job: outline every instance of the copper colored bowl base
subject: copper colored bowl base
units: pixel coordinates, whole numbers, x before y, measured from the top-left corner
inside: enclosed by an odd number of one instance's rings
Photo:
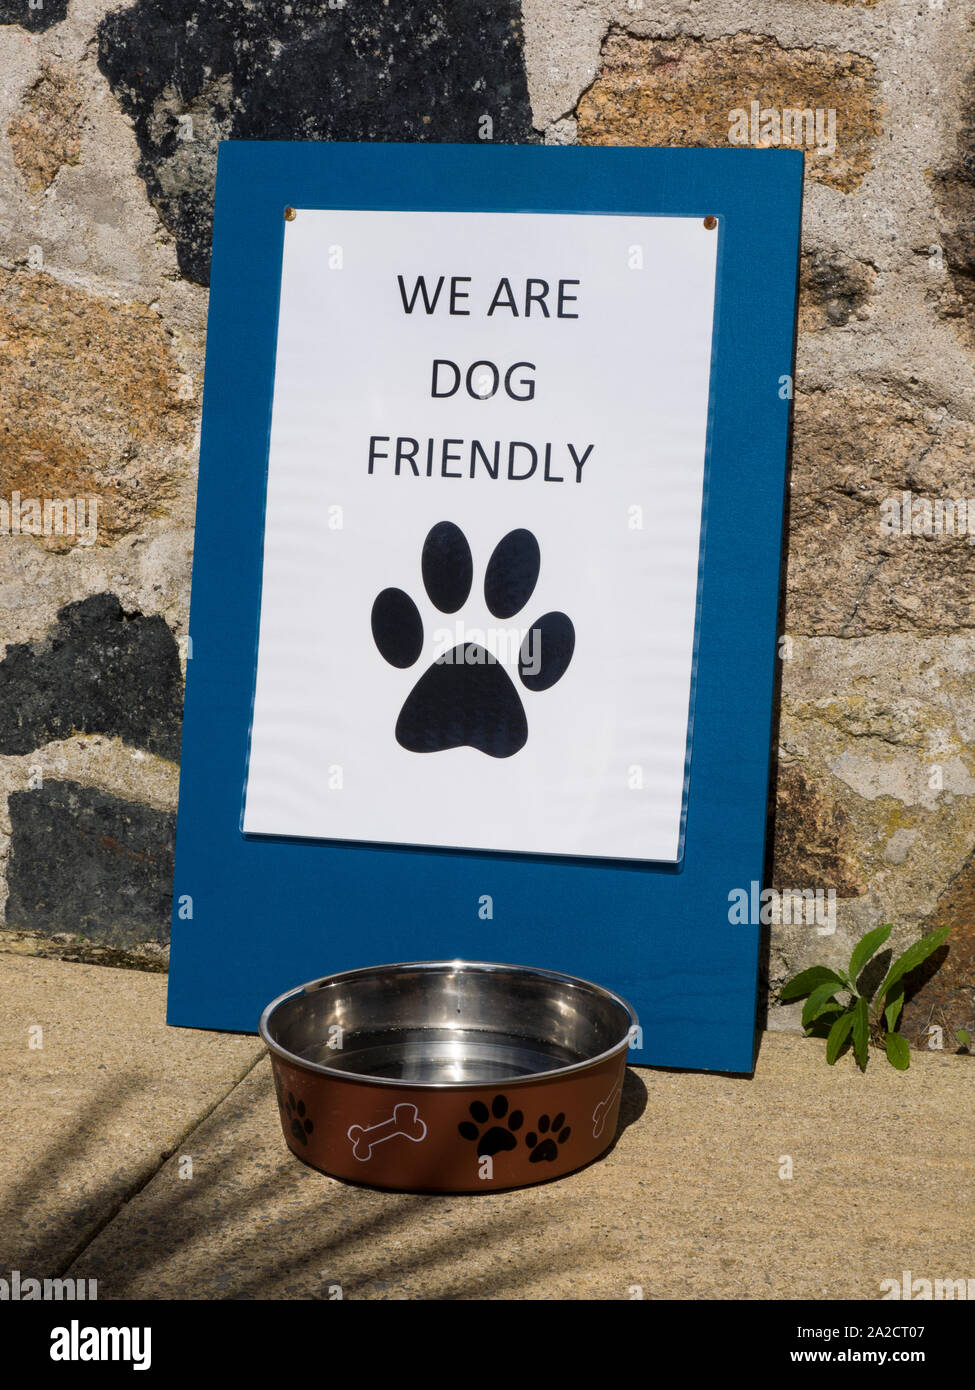
[[[355,971],[313,982],[274,1001],[261,1019],[261,1033],[269,1044],[283,1130],[291,1151],[306,1163],[334,1177],[374,1187],[412,1192],[477,1192],[503,1190],[551,1180],[584,1167],[605,1152],[615,1138],[629,1036],[636,1018],[624,1001],[592,984],[552,972],[466,962],[438,962]]]

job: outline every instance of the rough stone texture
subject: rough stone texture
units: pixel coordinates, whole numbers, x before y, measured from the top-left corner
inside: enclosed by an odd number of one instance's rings
[[[45,61],[42,66],[41,75],[27,93],[20,113],[10,123],[8,130],[14,161],[33,194],[49,187],[62,166],[78,164],[81,152],[81,91],[70,66]]]
[[[68,930],[91,941],[123,947],[146,941],[168,942],[176,818],[137,802],[128,802],[69,781],[45,781],[39,789],[10,794],[11,850],[8,869],[7,927],[53,934]]]
[[[133,6],[110,13],[99,28],[99,63],[135,128],[141,152],[140,170],[159,215],[176,236],[181,273],[202,284],[208,281],[212,203],[217,144],[220,139],[442,140],[470,142],[485,138],[481,121],[489,116],[493,140],[518,143],[533,138],[521,49],[519,9],[514,0],[477,0],[458,8],[441,0],[419,7],[390,6],[378,0],[326,5],[319,0],[295,0],[287,6],[264,0],[242,7],[233,0],[140,0]]]
[[[829,807],[830,827],[843,826],[838,841],[843,855],[827,863],[823,886],[842,887],[841,868],[852,860],[860,880],[858,897],[838,896],[836,935],[823,935],[807,924],[775,927],[769,979],[773,990],[794,972],[811,963],[845,964],[855,941],[867,930],[887,920],[895,923],[890,948],[900,950],[932,927],[945,884],[959,875],[975,845],[975,636],[925,636],[883,633],[852,641],[827,637],[794,639],[791,659],[783,663],[780,726],[780,786],[799,788],[798,777]],[[803,796],[787,793],[776,823],[776,842],[815,844]],[[775,1006],[770,1013],[771,1027],[797,1021],[799,1008]],[[780,886],[821,886],[816,878]],[[927,985],[917,994],[923,1008]]]
[[[97,1278],[99,1298],[308,1299],[383,1300],[880,1299],[883,1281],[907,1268],[932,1278],[968,1274],[975,1204],[970,1136],[975,1065],[970,1058],[918,1053],[907,1073],[896,1073],[875,1057],[862,1077],[848,1055],[832,1070],[823,1063],[821,1041],[765,1036],[753,1078],[629,1069],[621,1105],[622,1129],[606,1158],[563,1180],[509,1193],[459,1197],[384,1193],[332,1180],[297,1161],[284,1146],[268,1061],[261,1062],[163,1164],[142,1191],[78,1255],[68,1271],[74,1278]],[[193,1179],[179,1180],[179,1159],[193,1158]]]
[[[941,1043],[946,1050],[958,1047],[957,1030],[964,1029],[975,1039],[975,857],[974,853],[943,892],[933,913],[922,925],[926,933],[948,925],[951,929],[948,941],[912,979],[914,988],[906,999],[900,1030],[919,1046]],[[930,1034],[932,1026],[942,1029],[941,1036]]]
[[[41,273],[10,273],[0,268],[0,376],[5,384],[0,409],[0,496],[9,502],[15,491],[24,499],[96,498],[98,543],[107,546],[151,517],[165,513],[181,486],[173,477],[174,458],[191,441],[195,389],[192,379],[177,371],[159,315],[143,304],[95,297]],[[36,543],[62,551],[80,543],[76,535],[36,536]]]
[[[779,766],[776,782],[776,808],[774,822],[774,846],[769,878],[772,885],[781,891],[798,886],[815,889],[835,888],[838,897],[857,897],[864,891],[863,877],[856,858],[855,842],[850,817],[837,801],[828,801],[797,765],[785,763]]]
[[[165,980],[146,974],[6,956],[0,957],[0,1112],[4,1117],[4,1140],[0,1150],[0,1267],[36,1277],[55,1276],[138,1191],[171,1152],[182,1153],[181,1142],[250,1069],[264,1050],[257,1038],[165,1027]]]
[[[972,365],[975,99],[969,4],[884,0],[882,4],[659,0],[522,0],[521,5],[422,6],[416,15],[380,2],[230,5],[229,0],[146,0],[111,8],[106,0],[45,0],[42,9],[0,0],[0,416],[12,426],[0,445],[1,499],[30,476],[52,495],[96,491],[101,503],[99,545],[21,535],[0,539],[0,644],[40,645],[66,603],[111,592],[129,613],[162,618],[178,642],[187,637],[195,446],[206,310],[205,280],[214,153],[219,135],[478,140],[481,115],[493,117],[495,140],[727,143],[729,112],[750,102],[837,109],[837,156],[807,159],[785,630],[793,644],[783,668],[771,873],[780,887],[835,887],[839,894],[835,937],[801,927],[773,926],[768,970],[773,984],[817,959],[843,960],[862,931],[891,919],[897,948],[951,911],[960,943],[965,914],[951,906],[975,846],[975,743],[972,554],[965,541],[880,534],[878,501],[908,486],[916,495],[974,496],[975,381]],[[64,731],[67,736],[0,758],[0,901],[11,829],[6,800],[54,777],[171,815],[176,797],[175,765],[111,735]],[[44,192],[31,191],[24,167],[49,171],[60,156],[54,125],[24,123],[50,68],[69,69],[79,94],[68,123],[84,132],[77,163],[63,162]],[[918,1021],[959,1016],[941,996],[953,977],[972,979],[964,951],[953,951],[916,996]],[[0,943],[13,950],[156,950],[70,942],[10,927]],[[772,1008],[772,1026],[798,1027],[795,1008]]]
[[[972,459],[975,452],[975,425],[900,392],[835,387],[801,394],[795,403],[785,628],[788,633],[850,637],[893,631],[948,632],[975,627],[975,546],[964,536],[884,534],[880,503],[908,492],[925,498],[975,499]]]
[[[159,810],[176,811],[180,769],[174,761],[152,754],[117,737],[99,734],[74,734],[68,738],[51,741],[22,755],[0,755],[0,765],[13,775],[12,788],[25,789],[46,779],[66,779],[110,792],[121,799],[143,801]]]
[[[801,261],[799,313],[798,324],[800,332],[809,332],[824,328],[844,327],[854,316],[868,318],[866,303],[876,279],[876,268],[838,251],[815,250],[804,254]]]
[[[871,166],[871,149],[880,132],[880,106],[873,63],[857,54],[809,47],[788,50],[769,37],[742,32],[710,41],[690,36],[662,40],[644,39],[614,28],[603,45],[601,73],[577,105],[578,137],[581,144],[728,145],[730,113],[758,101],[761,108],[832,109],[836,114],[836,150],[830,153],[815,147],[807,149],[807,176],[847,193],[856,190]]]
[[[110,547],[75,545],[62,554],[51,554],[28,536],[3,537],[0,548],[0,639],[3,643],[36,641],[57,621],[57,613],[67,602],[111,591],[117,595],[125,611],[162,616],[178,637],[182,661],[186,650],[193,531],[183,522],[170,525],[159,519]]]
[[[6,867],[9,855],[11,831],[8,793],[36,790],[47,780],[65,780],[104,792],[122,801],[143,803],[163,813],[176,814],[180,769],[172,762],[107,735],[78,735],[50,742],[23,755],[0,755],[0,902],[5,901],[7,893]],[[157,940],[129,943],[124,946],[102,944],[78,936],[77,921],[64,920],[63,929],[51,935],[5,926],[0,928],[0,950],[22,955],[40,955],[59,959],[128,966],[144,970],[165,971],[168,966],[168,946]]]
[[[178,651],[174,638],[162,617],[125,614],[115,595],[102,594],[67,605],[59,612],[57,626],[35,645],[12,645],[0,665],[0,753],[21,754],[76,732],[115,734],[129,743],[174,760],[179,756],[182,698],[182,684]]]
[[[970,342],[975,340],[975,66],[968,74],[963,101],[955,114],[957,125],[957,146],[947,167],[930,173],[937,200],[942,226],[943,252],[951,279],[951,292],[944,295],[940,310],[946,317],[958,319]]]
[[[169,969],[169,946],[153,940],[133,942],[125,946],[112,945],[86,938],[73,931],[59,931],[51,935],[42,932],[3,927],[0,931],[0,953],[24,957],[37,957],[60,962],[106,966],[157,974],[167,974]]]
[[[43,31],[61,22],[65,17],[68,6],[68,0],[36,0],[33,6],[26,0],[0,0],[0,25],[16,25],[31,32]]]

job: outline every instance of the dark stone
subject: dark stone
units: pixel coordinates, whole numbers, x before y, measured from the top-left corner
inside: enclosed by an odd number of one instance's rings
[[[164,618],[124,613],[118,598],[106,592],[62,607],[55,626],[38,643],[10,645],[0,667],[0,754],[24,754],[45,743],[77,733],[105,733],[174,761],[179,760],[182,696],[182,682],[177,644]]]
[[[245,6],[234,0],[139,0],[131,8],[110,12],[99,27],[99,65],[133,123],[141,152],[140,173],[162,220],[175,237],[181,274],[202,284],[208,283],[216,149],[219,139],[414,141],[477,142],[481,117],[491,117],[495,142],[516,143],[537,139],[532,130],[517,0],[471,0],[461,5],[438,0],[419,6],[386,3],[382,0],[291,0],[255,0]]]
[[[0,24],[16,24],[31,32],[43,31],[62,21],[66,16],[69,0],[42,0],[37,8],[31,8],[26,0],[0,0]]]
[[[817,250],[804,254],[801,263],[800,289],[803,305],[808,307],[815,306],[828,326],[843,327],[863,305],[870,294],[876,271],[873,266],[838,252],[830,253]]]
[[[168,942],[176,816],[72,782],[51,780],[36,790],[13,792],[9,798],[11,832],[6,927],[48,934],[69,932],[97,942],[120,947],[146,942]]]
[[[866,891],[857,861],[849,818],[843,807],[823,794],[795,764],[780,764],[777,773],[773,847],[770,883],[779,890],[798,888],[835,889],[838,898],[856,897]]]
[[[918,938],[947,925],[951,928],[946,941],[921,967],[906,978],[905,1004],[899,1030],[916,1046],[928,1047],[930,1026],[942,1027],[944,1050],[958,1050],[957,1029],[965,1029],[975,1038],[975,854],[974,850],[963,867],[944,889],[931,915],[919,924]]]
[[[962,103],[954,118],[957,132],[956,156],[949,165],[931,176],[942,222],[943,253],[954,292],[941,304],[944,317],[961,319],[966,323],[969,334],[975,334],[975,67],[968,76]],[[934,248],[924,248],[928,254]]]

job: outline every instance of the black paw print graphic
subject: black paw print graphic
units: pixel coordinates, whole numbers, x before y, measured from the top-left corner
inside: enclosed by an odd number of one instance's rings
[[[513,680],[495,655],[477,642],[461,642],[434,662],[414,686],[400,712],[395,729],[396,740],[408,751],[426,753],[469,745],[494,758],[508,758],[523,748],[529,734],[524,707]],[[484,598],[491,615],[502,620],[511,620],[525,607],[535,588],[540,570],[540,551],[535,535],[524,528],[506,534],[493,550],[484,575]],[[456,613],[468,600],[473,582],[473,559],[466,536],[455,524],[443,520],[428,532],[420,558],[423,583],[431,603],[444,614]],[[546,691],[564,675],[574,652],[575,630],[567,614],[553,610],[536,619],[521,642],[517,663],[520,682],[530,692]],[[372,635],[381,654],[392,666],[407,669],[420,658],[424,641],[423,622],[414,600],[400,588],[387,588],[378,595],[372,607]]]
[[[565,1114],[558,1113],[551,1120],[547,1113],[540,1116],[537,1125],[537,1132],[529,1131],[525,1136],[525,1143],[532,1150],[529,1161],[533,1163],[553,1161],[558,1157],[559,1149],[570,1137],[571,1129],[565,1123]]]
[[[462,1138],[477,1142],[477,1155],[481,1157],[486,1155],[493,1156],[500,1152],[513,1150],[517,1145],[516,1133],[523,1123],[523,1113],[517,1109],[509,1112],[507,1098],[501,1093],[493,1098],[490,1110],[483,1102],[476,1100],[470,1104],[469,1111],[473,1121],[463,1121],[457,1126]],[[479,1127],[486,1125],[492,1118],[499,1122],[484,1130]]]
[[[308,1135],[312,1133],[314,1128],[313,1122],[306,1114],[306,1107],[304,1101],[300,1100],[296,1101],[293,1093],[289,1092],[284,1107],[289,1122],[291,1134],[305,1146],[308,1142]]]

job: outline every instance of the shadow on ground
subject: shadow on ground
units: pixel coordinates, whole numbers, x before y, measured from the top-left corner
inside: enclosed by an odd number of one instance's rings
[[[391,1193],[338,1182],[296,1161],[283,1143],[268,1064],[261,1064],[141,1188],[136,1204],[119,1206],[87,1248],[64,1266],[69,1276],[97,1279],[100,1300],[131,1298],[234,1299],[299,1298],[327,1300],[340,1288],[342,1297],[403,1298],[422,1296],[445,1300],[511,1297],[551,1275],[553,1246],[564,1273],[579,1269],[580,1282],[593,1263],[594,1235],[591,1226],[568,1219],[567,1210],[578,1201],[579,1187],[598,1181],[598,1163],[574,1175],[532,1188],[471,1196]],[[619,1126],[610,1154],[647,1105],[647,1088],[634,1071],[626,1071]],[[38,1162],[35,1178],[61,1156],[51,1154]],[[49,1233],[48,1245],[70,1236],[64,1226]]]

